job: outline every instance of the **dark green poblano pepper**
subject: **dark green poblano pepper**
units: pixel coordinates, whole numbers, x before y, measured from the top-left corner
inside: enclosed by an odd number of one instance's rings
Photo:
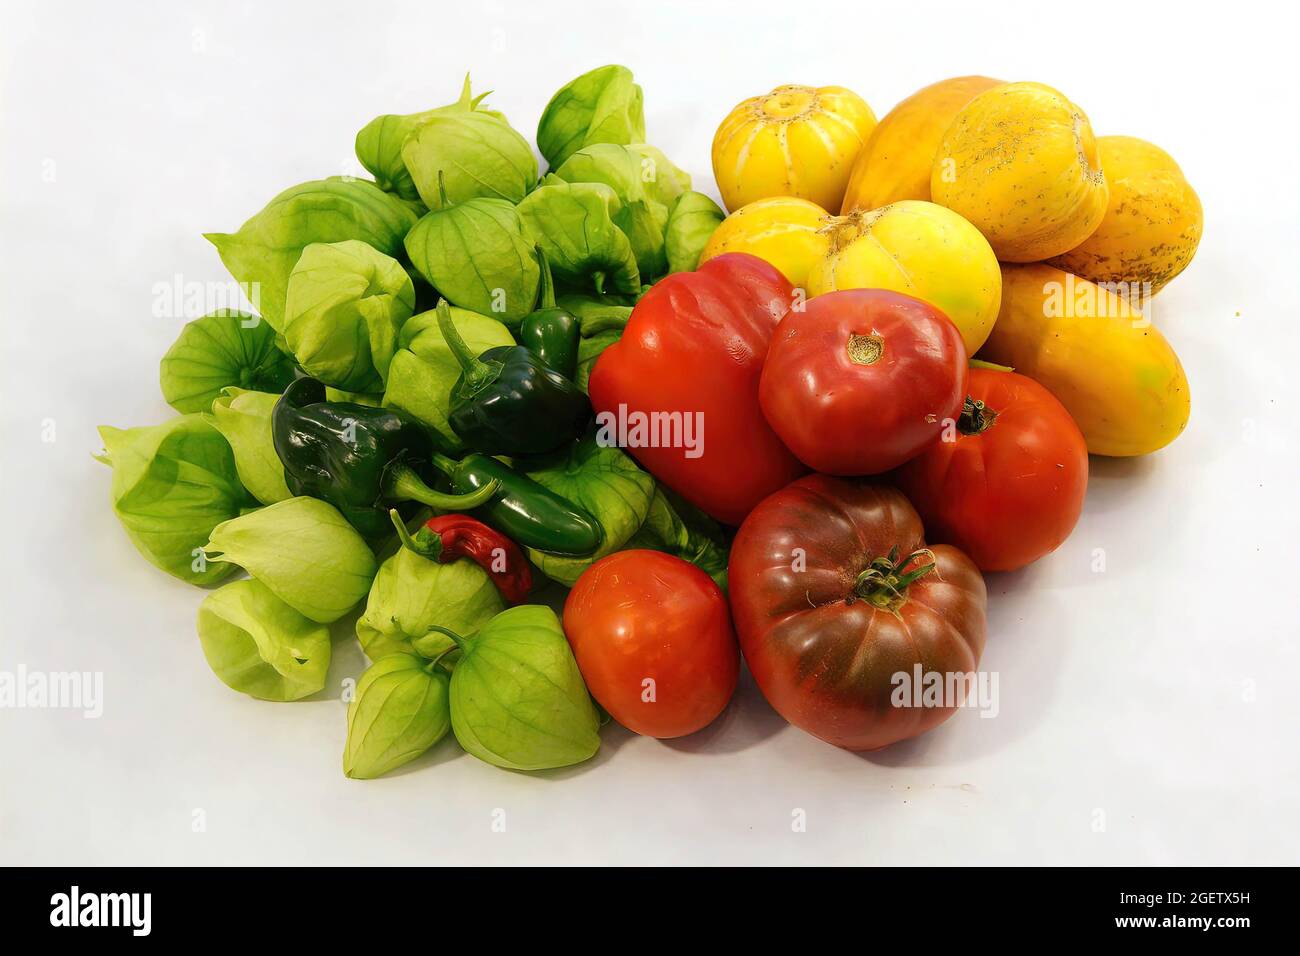
[[[536,250],[541,277],[540,291],[537,309],[523,318],[519,332],[519,344],[526,348],[552,368],[567,378],[573,379],[577,367],[581,328],[579,320],[574,314],[556,304],[552,274],[544,253],[538,246]]]
[[[462,339],[453,322],[446,300],[438,304],[437,314],[440,331],[463,372],[451,389],[449,422],[453,431],[472,449],[490,455],[526,455],[550,453],[582,434],[592,414],[588,398],[574,383],[523,346],[501,346],[489,349],[476,358]]]
[[[275,451],[283,465],[286,483],[291,494],[315,497],[334,505],[363,536],[376,537],[391,531],[388,508],[402,502],[418,502],[443,511],[469,510],[485,503],[498,491],[498,482],[486,482],[467,495],[445,494],[427,486],[425,479],[434,450],[430,437],[419,423],[397,409],[326,400],[325,384],[313,378],[301,378],[290,384],[272,411],[272,435]]]

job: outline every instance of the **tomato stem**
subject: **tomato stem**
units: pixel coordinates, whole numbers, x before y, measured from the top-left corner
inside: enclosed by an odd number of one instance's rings
[[[874,558],[866,568],[858,574],[847,601],[864,600],[877,608],[895,613],[906,603],[908,586],[928,574],[937,570],[933,552],[926,548],[918,549],[899,561],[899,548],[895,545],[887,555]],[[928,558],[928,562],[921,564],[909,571],[904,570],[920,558]]]
[[[993,425],[998,413],[988,408],[982,400],[976,400],[968,395],[965,400],[962,412],[957,421],[957,429],[965,435],[978,435]]]

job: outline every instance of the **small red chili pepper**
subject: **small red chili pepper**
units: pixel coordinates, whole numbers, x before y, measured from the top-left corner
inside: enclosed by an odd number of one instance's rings
[[[431,518],[412,536],[408,532],[395,509],[389,512],[404,547],[440,564],[446,564],[464,556],[484,569],[508,604],[519,604],[526,600],[532,584],[531,569],[522,551],[514,541],[478,520],[463,514],[447,514]]]

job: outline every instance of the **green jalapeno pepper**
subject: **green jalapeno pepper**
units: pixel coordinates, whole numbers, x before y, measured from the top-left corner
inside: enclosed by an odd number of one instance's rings
[[[581,337],[580,322],[574,314],[556,304],[553,280],[549,264],[539,246],[536,251],[541,277],[538,307],[522,320],[518,337],[519,344],[526,348],[553,369],[569,379],[573,378],[577,367],[579,342]]]
[[[603,532],[599,523],[589,513],[499,460],[482,454],[471,454],[457,461],[440,454],[433,454],[431,464],[448,478],[454,491],[464,494],[473,494],[485,487],[496,486],[495,494],[473,512],[479,518],[524,546],[565,556],[585,556],[595,551],[603,542]]]

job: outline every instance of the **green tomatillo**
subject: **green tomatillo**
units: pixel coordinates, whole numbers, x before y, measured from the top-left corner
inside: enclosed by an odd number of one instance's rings
[[[369,779],[383,775],[419,757],[441,739],[450,728],[448,672],[438,663],[405,652],[380,657],[360,678],[347,714],[348,733],[343,759],[343,769],[346,776],[357,779]]]
[[[534,771],[568,766],[590,759],[599,748],[599,717],[554,610],[542,605],[520,605],[502,612],[468,638],[444,627],[431,628],[451,639],[460,650],[450,681],[451,726],[462,747],[477,758],[507,769]]]
[[[414,268],[453,305],[490,316],[513,328],[533,309],[537,299],[539,272],[532,241],[525,235],[519,214],[510,200],[494,197],[476,197],[452,204],[442,192],[443,201],[426,213],[405,237],[405,247]],[[438,178],[440,191],[444,182],[440,171]]]

